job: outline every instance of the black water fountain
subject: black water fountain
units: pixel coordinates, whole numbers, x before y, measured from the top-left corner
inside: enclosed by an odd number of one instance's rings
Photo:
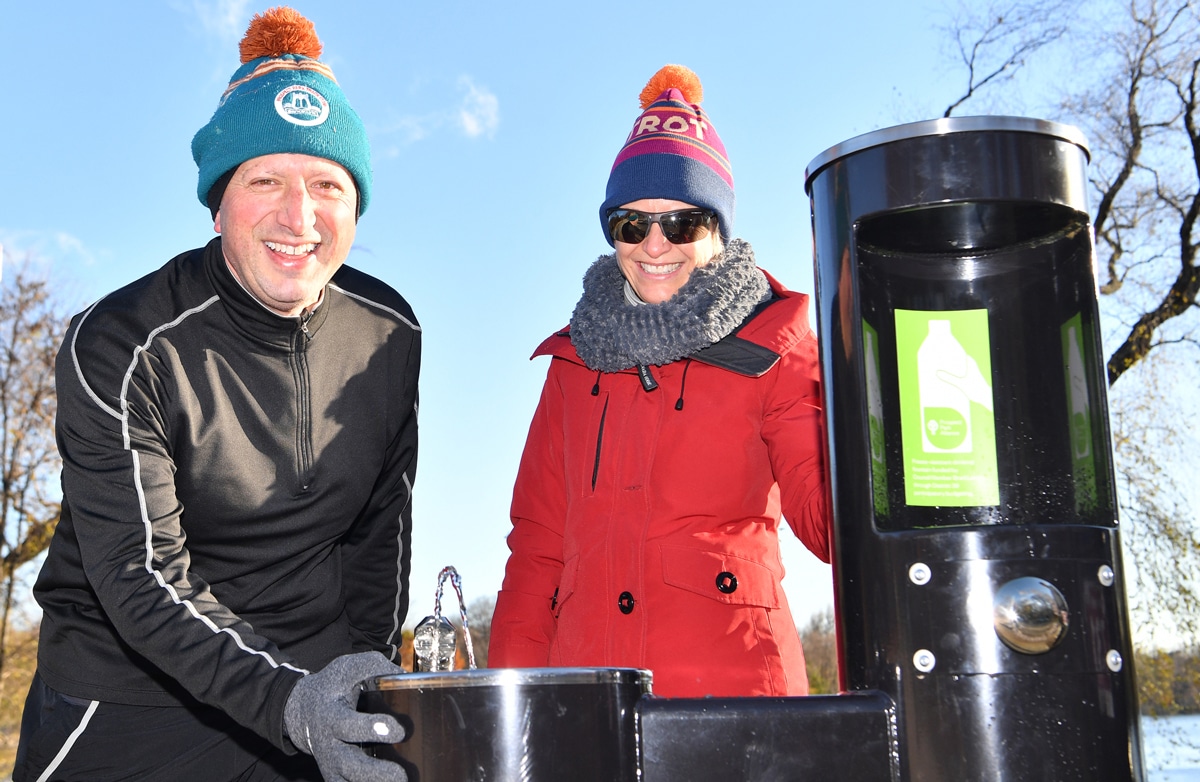
[[[829,150],[811,162],[805,182],[812,204],[816,280],[836,538],[835,571],[842,687],[848,692],[883,691],[895,702],[900,780],[1140,780],[1143,776],[1132,652],[1121,563],[1091,227],[1086,202],[1087,145],[1076,128],[1028,118],[974,117],[921,122],[866,134]]]
[[[816,780],[823,782],[1142,782],[1143,764],[1122,567],[1097,300],[1093,241],[1086,203],[1087,144],[1073,127],[1028,118],[976,117],[923,122],[875,131],[832,148],[811,161],[804,184],[812,205],[817,312],[827,423],[841,694],[795,698],[660,698],[650,694],[651,672],[610,669],[457,672],[423,716],[436,737],[423,747],[385,749],[420,780],[636,779],[645,782]],[[374,688],[385,703],[403,690],[426,691],[419,673]],[[543,696],[577,725],[536,719]],[[462,703],[516,703],[520,708],[485,708],[470,720]],[[476,680],[498,690],[486,699],[461,690]],[[578,703],[570,688],[581,675],[588,694]],[[447,772],[421,771],[436,756]]]

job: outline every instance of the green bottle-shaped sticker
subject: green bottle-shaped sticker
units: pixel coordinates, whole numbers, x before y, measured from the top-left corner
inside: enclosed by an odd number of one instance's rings
[[[987,313],[986,309],[953,311],[926,311],[896,310],[897,356],[905,478],[905,498],[908,505],[964,507],[998,505],[999,497]]]

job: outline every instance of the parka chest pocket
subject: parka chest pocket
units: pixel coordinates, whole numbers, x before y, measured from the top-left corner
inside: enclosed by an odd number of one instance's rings
[[[666,584],[692,592],[725,604],[754,606],[770,609],[779,609],[779,580],[775,572],[764,564],[725,552],[691,548],[683,546],[662,545],[663,578]]]

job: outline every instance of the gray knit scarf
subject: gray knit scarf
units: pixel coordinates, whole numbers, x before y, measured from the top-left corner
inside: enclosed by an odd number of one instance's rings
[[[693,271],[688,280],[668,301],[658,304],[630,304],[624,296],[625,279],[613,254],[602,256],[585,272],[582,296],[575,309],[570,324],[570,336],[576,351],[589,368],[604,372],[614,372],[637,366],[663,365],[685,357],[724,338],[742,323],[757,304],[769,294],[769,285],[764,275],[756,266],[752,249],[746,241],[734,238],[711,263]]]

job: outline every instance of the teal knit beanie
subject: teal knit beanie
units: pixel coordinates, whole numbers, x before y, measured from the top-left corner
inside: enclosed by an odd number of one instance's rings
[[[222,192],[212,193],[217,203],[210,203],[210,192],[216,183],[247,160],[271,153],[299,153],[327,159],[343,166],[352,176],[358,189],[358,215],[366,211],[370,196],[371,182],[370,151],[365,128],[338,85],[330,68],[318,60],[322,47],[311,22],[291,8],[278,7],[254,16],[240,45],[242,66],[235,72],[212,118],[192,139],[192,155],[200,170],[197,192],[200,202],[216,211]]]

